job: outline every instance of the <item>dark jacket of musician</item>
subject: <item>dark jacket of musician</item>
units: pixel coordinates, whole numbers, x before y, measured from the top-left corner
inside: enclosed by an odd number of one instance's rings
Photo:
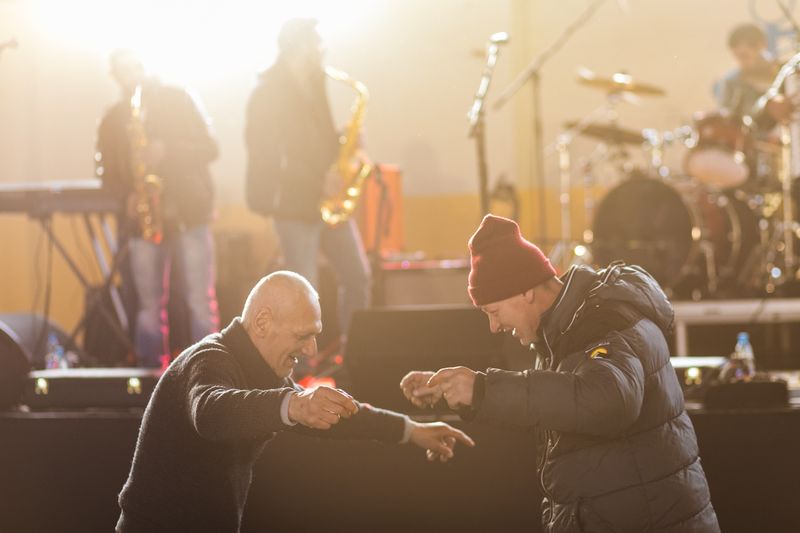
[[[478,420],[539,427],[541,434],[539,477],[544,495],[543,520],[545,532],[716,532],[720,531],[699,457],[695,431],[685,410],[683,394],[669,359],[670,355],[665,336],[673,321],[672,307],[653,278],[637,267],[614,267],[596,272],[586,267],[574,267],[563,277],[564,285],[556,304],[543,315],[538,337],[536,368],[544,371],[511,372],[489,368],[483,384],[482,400],[476,388],[473,416]]]
[[[213,214],[213,186],[208,166],[218,155],[218,146],[210,132],[208,120],[190,94],[184,89],[151,81],[144,86],[142,101],[147,138],[164,142],[164,159],[148,171],[160,177],[163,183],[160,204],[166,230],[186,229],[210,222]],[[133,192],[134,181],[131,165],[131,142],[128,131],[131,112],[129,100],[123,99],[107,111],[98,128],[97,147],[99,172],[105,187],[123,200]],[[133,219],[126,227],[133,236],[137,236],[138,226]]]
[[[252,210],[262,215],[309,222],[320,221],[319,207],[323,194],[324,177],[334,161],[339,150],[338,137],[331,114],[325,84],[325,76],[321,71],[317,83],[301,85],[297,83],[284,59],[279,58],[274,65],[264,72],[248,103],[245,135],[248,152],[247,185],[247,203]]]

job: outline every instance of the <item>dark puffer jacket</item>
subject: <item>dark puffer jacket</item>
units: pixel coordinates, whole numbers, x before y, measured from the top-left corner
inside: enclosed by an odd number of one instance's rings
[[[545,532],[716,532],[720,531],[699,457],[695,432],[684,407],[683,395],[671,363],[665,335],[673,320],[673,309],[655,280],[638,267],[614,264],[597,272],[585,267],[574,267],[563,277],[564,285],[556,302],[541,319],[536,368],[522,373],[488,369],[483,385],[483,396],[475,406],[475,419],[538,427],[542,436],[539,476],[544,494],[543,515]]]

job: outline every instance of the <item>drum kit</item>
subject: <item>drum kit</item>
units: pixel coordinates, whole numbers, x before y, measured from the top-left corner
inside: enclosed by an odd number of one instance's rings
[[[604,105],[581,121],[568,122],[556,145],[561,173],[562,234],[569,235],[569,184],[573,172],[568,147],[577,135],[601,141],[600,160],[612,160],[617,178],[595,202],[596,179],[584,178],[584,207],[589,225],[579,246],[595,264],[601,265],[620,259],[646,268],[672,297],[685,298],[765,296],[797,284],[799,227],[796,217],[796,189],[788,169],[788,134],[761,131],[749,117],[735,117],[722,112],[697,113],[691,123],[669,131],[627,129],[618,124],[616,107],[628,97],[655,97],[667,94],[662,88],[636,80],[623,72],[604,77],[585,70],[578,73],[578,83],[607,92]],[[666,165],[665,153],[679,148],[686,153],[675,169]],[[630,147],[641,148],[646,162],[637,166],[632,160]],[[592,163],[583,166],[585,176],[592,176]],[[607,117],[598,123],[598,113]]]

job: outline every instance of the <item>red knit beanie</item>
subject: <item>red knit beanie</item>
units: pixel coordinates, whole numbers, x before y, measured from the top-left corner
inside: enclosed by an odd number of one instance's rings
[[[548,259],[539,248],[522,237],[519,226],[512,220],[489,214],[483,218],[480,226],[470,239],[468,244],[471,256],[471,267],[468,290],[473,303],[478,306],[503,300],[525,292],[555,276],[556,272]]]

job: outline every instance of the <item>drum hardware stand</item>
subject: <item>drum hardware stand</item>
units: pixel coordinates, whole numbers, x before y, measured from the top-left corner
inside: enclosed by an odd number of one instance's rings
[[[584,218],[587,229],[582,232],[583,242],[589,245],[593,242],[593,233],[591,229],[591,223],[594,217],[595,205],[596,205],[595,190],[597,183],[593,170],[593,162],[590,158],[581,165],[583,173],[584,200],[583,204],[584,210]]]
[[[571,133],[565,132],[558,136],[556,147],[558,153],[559,175],[559,198],[560,210],[561,238],[554,246],[549,255],[552,262],[563,271],[575,264],[586,264],[591,260],[585,242],[574,241],[571,234],[571,202],[572,168],[569,147],[573,138]],[[584,176],[585,196],[584,207],[594,204],[590,196],[593,192],[586,186],[590,179],[588,171]],[[586,236],[584,231],[584,241]]]
[[[699,244],[706,264],[707,286],[708,292],[712,295],[716,293],[719,287],[719,277],[716,268],[716,260],[713,243],[707,239],[703,239]],[[699,300],[699,298],[694,298],[694,294],[692,299]]]
[[[593,237],[590,229],[583,232],[583,242],[573,240],[571,233],[571,205],[572,165],[569,149],[574,138],[597,121],[598,117],[603,116],[612,124],[616,123],[617,115],[616,108],[623,97],[617,93],[608,93],[604,102],[585,116],[569,129],[559,134],[555,142],[547,146],[544,151],[545,156],[558,154],[559,178],[558,194],[560,210],[560,237],[549,253],[552,263],[565,269],[574,264],[587,264],[591,259],[586,243],[591,243]],[[591,162],[583,165],[585,170],[583,183],[585,192],[584,207],[587,225],[591,222],[594,206],[593,193],[594,179],[590,172]]]
[[[773,292],[777,286],[796,278],[798,273],[794,242],[798,229],[798,224],[795,219],[793,210],[792,191],[793,180],[792,157],[792,126],[781,125],[781,162],[779,176],[781,184],[781,208],[777,224],[774,245],[769,247],[769,253],[767,258],[768,280],[765,287],[768,293]],[[783,270],[775,262],[769,260],[779,254],[781,255]],[[800,136],[796,136],[799,141]]]
[[[565,271],[575,256],[571,240],[571,214],[570,210],[571,204],[571,163],[569,151],[569,144],[571,140],[568,135],[561,133],[558,138],[556,145],[556,149],[558,153],[559,177],[559,194],[561,237],[549,254],[553,264]]]
[[[778,287],[794,279],[799,273],[794,240],[800,227],[795,219],[792,201],[792,154],[791,131],[787,125],[780,126],[781,155],[778,175],[782,191],[773,195],[769,194],[756,196],[755,205],[751,202],[750,207],[759,211],[759,220],[760,244],[750,254],[738,278],[736,283],[750,285],[762,289],[768,294],[774,293]]]
[[[773,293],[776,287],[773,275],[776,267],[776,257],[779,250],[782,230],[778,225],[771,222],[771,215],[769,215],[767,206],[761,205],[750,206],[760,212],[758,221],[759,239],[759,244],[751,250],[735,279],[736,286],[762,290],[768,294]]]
[[[794,251],[794,237],[797,224],[793,213],[792,190],[792,152],[790,127],[784,126],[781,127],[781,142],[783,150],[782,155],[781,177],[782,191],[782,220],[783,240],[784,250],[783,250],[785,273],[786,276],[793,276],[796,265],[796,259]],[[796,135],[796,141],[800,142],[800,135]]]
[[[659,178],[668,178],[670,175],[670,169],[664,163],[664,149],[667,144],[672,142],[672,135],[668,132],[659,132],[657,129],[647,128],[642,130],[642,134],[644,138],[646,147],[650,154],[650,164],[651,168]]]

